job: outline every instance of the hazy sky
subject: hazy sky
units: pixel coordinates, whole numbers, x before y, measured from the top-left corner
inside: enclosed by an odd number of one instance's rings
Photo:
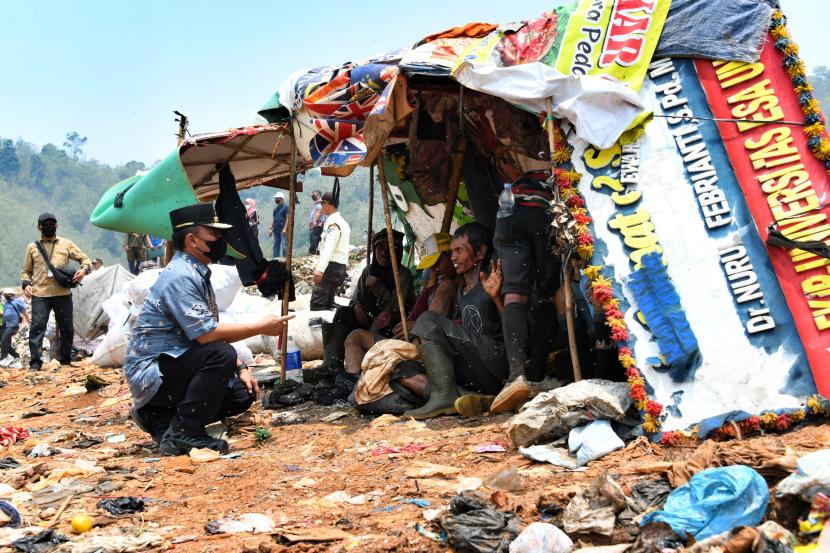
[[[0,81],[0,137],[23,138],[40,146],[49,142],[61,145],[67,132],[76,131],[87,137],[86,156],[113,164],[135,159],[149,164],[169,153],[175,146],[174,109],[190,117],[193,134],[253,123],[256,112],[289,74],[299,69],[357,60],[410,44],[428,34],[471,21],[505,22],[535,17],[543,11],[564,2],[557,0],[495,1],[426,0],[349,5],[328,0],[309,2],[192,0],[115,2],[107,0],[62,1],[58,0],[4,0],[2,7],[3,31],[0,35],[3,57]],[[820,37],[826,32],[820,0],[781,0],[795,38],[809,67],[830,64],[830,57]]]

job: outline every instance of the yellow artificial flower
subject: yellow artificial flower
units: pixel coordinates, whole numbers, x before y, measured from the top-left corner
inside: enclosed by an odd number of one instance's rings
[[[600,265],[589,265],[584,268],[582,272],[585,277],[590,281],[592,281],[599,276],[601,269],[604,267]]]
[[[793,66],[786,68],[786,72],[791,79],[797,76],[802,76],[802,77],[806,76],[805,68],[805,64],[802,60],[798,60]]]
[[[807,402],[807,406],[813,414],[819,414],[821,409],[820,406],[820,402],[818,396],[814,395],[809,398]],[[827,172],[830,173],[830,171]]]
[[[798,45],[791,41],[782,49],[783,53],[789,56],[794,56],[798,55],[799,51]]]
[[[625,355],[627,356],[621,356],[620,355],[619,360],[622,366],[626,369],[628,369],[635,366],[636,362],[632,356]]]
[[[797,410],[797,411],[790,413],[789,416],[790,420],[794,423],[802,421],[806,418],[806,416],[803,410]]]
[[[643,431],[649,434],[653,434],[658,432],[660,428],[660,423],[655,420],[646,420],[642,425]]]
[[[570,161],[571,157],[571,152],[566,148],[556,148],[553,153],[552,159],[555,163],[560,164]]]
[[[576,248],[577,254],[578,252],[579,257],[585,261],[589,261],[593,256],[593,244],[588,244],[586,245],[581,245]]]
[[[802,106],[802,112],[807,115],[816,113],[820,112],[820,106],[817,100],[814,98],[809,101],[809,102]]]
[[[779,27],[774,27],[770,29],[770,33],[773,38],[777,40],[783,38],[787,38],[788,35],[787,30],[784,26],[777,26]]]
[[[812,136],[820,134],[825,130],[824,124],[820,123],[815,123],[804,127],[804,133],[808,136]]]
[[[775,425],[777,419],[777,415],[773,412],[767,412],[761,415],[760,419],[762,423],[765,427],[770,427]]]

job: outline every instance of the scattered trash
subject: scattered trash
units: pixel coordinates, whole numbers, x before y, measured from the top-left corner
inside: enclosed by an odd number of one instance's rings
[[[541,393],[523,407],[521,412],[509,419],[505,425],[512,442],[517,446],[526,446],[540,441],[566,435],[572,428],[597,419],[622,420],[631,403],[628,384],[595,379],[589,379],[564,386],[549,392]]]
[[[259,443],[264,441],[272,437],[272,433],[269,429],[261,427],[255,428],[254,435],[255,441]]]
[[[99,509],[103,509],[113,515],[118,516],[127,514],[131,514],[144,511],[145,505],[143,499],[130,496],[122,496],[124,497],[110,498],[103,499],[96,504]]]
[[[796,463],[796,471],[778,483],[775,494],[779,496],[790,495],[797,495],[807,502],[811,502],[818,492],[830,493],[830,449],[825,449],[808,454],[798,459]]]
[[[651,522],[667,522],[678,535],[683,536],[688,532],[698,541],[741,525],[754,526],[760,523],[765,513],[769,497],[769,491],[763,478],[752,468],[742,465],[734,465],[703,470],[692,477],[687,484],[675,489],[668,497],[663,509],[648,514],[642,519],[641,526]]]
[[[406,476],[410,478],[451,478],[461,473],[461,469],[453,467],[420,461],[416,461],[411,466],[406,469]]]
[[[215,450],[207,448],[192,448],[189,453],[189,457],[193,463],[206,463],[218,460],[220,456],[219,452]]]
[[[349,415],[350,413],[347,411],[335,411],[319,419],[322,422],[332,422],[338,419]]]
[[[144,463],[155,463],[161,461],[161,458],[155,457],[148,457],[143,460]]]
[[[178,536],[172,539],[170,542],[173,545],[190,542],[195,541],[199,538],[196,534],[188,534],[186,535]]]
[[[648,480],[640,482],[632,486],[632,493],[626,509],[618,515],[617,522],[624,526],[635,526],[634,518],[639,515],[645,512],[661,508],[672,489],[666,477],[655,480]]]
[[[329,528],[316,526],[311,528],[301,527],[279,532],[280,537],[291,542],[316,542],[339,541],[355,537],[337,528]]]
[[[432,446],[429,444],[412,444],[400,447],[382,446],[376,448],[371,451],[371,455],[374,456],[389,454],[411,453],[421,451]]]
[[[624,509],[627,505],[627,498],[619,485],[606,474],[596,479],[589,488],[582,490],[572,497],[563,513],[562,520],[563,530],[568,533],[594,532],[603,535],[610,536],[614,531],[616,513]]]
[[[84,553],[113,552],[125,553],[145,551],[161,546],[164,540],[158,529],[153,529],[134,526],[128,527],[113,527],[108,529],[103,533],[89,534],[76,541],[63,546],[58,550],[62,553]]]
[[[347,492],[340,490],[327,495],[322,499],[334,503],[346,503],[354,505],[361,505],[367,502],[367,497],[363,494],[355,496],[350,496]]]
[[[447,533],[443,530],[439,533],[438,533],[425,529],[420,523],[416,523],[415,528],[418,533],[430,539],[439,543],[445,543],[447,540]]]
[[[30,458],[45,457],[53,456],[54,452],[50,447],[48,443],[44,442],[34,446],[26,456]]]
[[[598,459],[615,450],[625,447],[624,442],[614,433],[608,420],[596,420],[584,426],[574,428],[570,431],[568,439],[569,451],[576,454],[578,465],[582,466],[593,460]]]
[[[460,553],[467,552],[478,552],[482,553],[499,552],[507,552],[509,546],[523,530],[523,525],[520,519],[513,513],[506,513],[496,510],[474,495],[457,495],[450,500],[450,514],[443,515],[439,520],[440,524],[447,536],[447,543],[454,550]]]
[[[271,421],[271,426],[284,426],[305,423],[308,419],[301,414],[290,411],[284,411],[273,414]]]
[[[243,457],[244,456],[242,452],[230,452],[232,453],[228,453],[220,455],[219,454],[219,459],[238,459]]]
[[[495,453],[508,451],[505,445],[500,443],[487,443],[485,444],[481,444],[474,447],[473,450],[476,453]]]
[[[372,428],[377,428],[387,426],[401,421],[401,418],[391,414],[383,414],[372,421],[369,426]]]
[[[19,528],[22,523],[22,519],[18,510],[9,502],[0,500],[0,511],[8,518],[8,522],[4,526],[8,528]]]
[[[94,521],[93,518],[86,514],[80,514],[73,516],[70,522],[72,530],[75,534],[82,534],[90,530],[93,526]]]
[[[19,467],[20,463],[12,457],[5,457],[0,459],[0,469],[7,469]]]
[[[509,553],[536,553],[540,552],[551,553],[566,553],[570,551],[573,546],[572,540],[561,530],[557,527],[551,524],[540,522],[534,522],[527,526],[509,546]]]
[[[682,550],[685,546],[685,542],[672,529],[668,524],[661,522],[655,522],[643,526],[635,542],[632,546],[631,551],[636,552],[645,553]]]
[[[431,522],[438,519],[441,516],[448,511],[448,507],[443,506],[438,508],[432,509],[428,509],[423,512],[423,516],[426,521]]]
[[[208,534],[231,534],[247,532],[258,533],[272,533],[276,525],[274,520],[264,514],[254,513],[245,513],[237,517],[225,516],[206,524],[205,529]]]
[[[105,380],[99,376],[92,374],[88,374],[84,386],[87,392],[90,392],[106,387],[109,383]]]
[[[293,484],[292,487],[297,488],[306,488],[315,486],[318,482],[312,478],[308,477],[304,477]]]
[[[492,476],[483,483],[488,488],[501,490],[511,492],[517,492],[523,489],[521,478],[516,467],[510,467],[499,472]]]
[[[61,534],[54,530],[50,529],[35,535],[15,540],[12,544],[14,550],[21,553],[40,553],[52,550],[61,544],[70,541],[69,538]]]
[[[106,435],[105,439],[107,443],[122,443],[126,441],[126,435],[122,433],[117,434],[110,434]]]
[[[470,491],[474,491],[480,488],[483,484],[483,480],[479,478],[473,477],[458,477],[458,484],[455,491],[459,494]]]
[[[536,461],[549,463],[558,466],[568,469],[577,469],[579,465],[575,457],[571,455],[567,448],[563,448],[555,447],[551,444],[537,445],[526,447],[519,447],[518,449],[521,454],[526,457]]]
[[[403,504],[410,504],[415,505],[421,508],[429,507],[430,503],[427,499],[407,498],[401,498],[399,501]]]

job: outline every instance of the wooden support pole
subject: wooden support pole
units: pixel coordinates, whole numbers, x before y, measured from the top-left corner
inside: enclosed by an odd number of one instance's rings
[[[562,285],[564,289],[565,300],[566,320],[568,339],[571,360],[575,381],[582,381],[582,376],[577,347],[575,333],[573,292],[571,288],[571,271],[569,265],[570,256],[564,253],[560,256],[562,271]],[[546,102],[547,113],[546,126],[548,135],[551,160],[553,160],[555,142],[554,133],[554,121],[552,111],[552,100],[547,97]],[[555,169],[552,162],[551,171]]]
[[[449,233],[455,209],[460,182],[467,142],[466,137],[460,136],[459,141],[451,159],[451,174],[445,211],[442,220],[440,232],[445,233]]]
[[[290,276],[292,267],[295,210],[296,194],[296,167],[297,151],[296,144],[292,140],[292,146],[290,172],[290,181],[288,215],[287,226],[286,269]],[[286,382],[286,364],[288,341],[288,323],[286,322],[281,337],[280,383]],[[290,290],[290,280],[285,282],[282,304],[281,314],[283,317],[288,315]]]
[[[388,189],[383,166],[382,152],[377,159],[378,176],[380,181],[380,189],[384,211],[385,222],[390,252],[390,261],[392,266],[401,320],[402,327],[404,335],[404,339],[408,342],[410,338],[406,316],[407,316],[402,293],[397,254],[395,247],[388,195]]]
[[[373,232],[373,220],[374,198],[374,165],[370,166],[369,193],[368,221],[367,238],[366,255],[367,265],[370,263],[372,246],[371,247]]]

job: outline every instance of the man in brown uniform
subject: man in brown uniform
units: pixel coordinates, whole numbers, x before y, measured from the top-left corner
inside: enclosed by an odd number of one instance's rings
[[[38,371],[42,365],[42,344],[50,313],[54,310],[60,343],[58,359],[61,364],[70,364],[73,339],[73,309],[71,289],[59,285],[48,266],[63,268],[72,260],[77,261],[81,267],[73,276],[73,283],[80,283],[91,270],[91,261],[71,240],[56,236],[57,226],[56,217],[50,213],[44,213],[39,216],[37,227],[41,233],[40,247],[44,250],[42,254],[36,242],[29,244],[25,254],[21,276],[21,285],[27,297],[32,298],[32,308],[29,341],[31,358],[29,370]]]

